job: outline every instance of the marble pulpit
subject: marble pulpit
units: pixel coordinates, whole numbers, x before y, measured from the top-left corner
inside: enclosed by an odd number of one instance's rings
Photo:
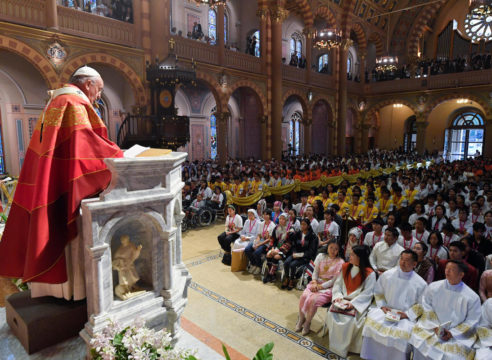
[[[104,328],[110,319],[125,325],[137,318],[145,318],[147,326],[158,329],[167,328],[176,342],[180,335],[180,317],[187,302],[187,290],[191,277],[182,260],[181,222],[183,215],[181,205],[181,196],[183,185],[181,178],[181,165],[186,157],[186,153],[173,152],[165,156],[136,158],[104,159],[112,174],[111,184],[98,198],[84,200],[81,206],[85,264],[88,321],[80,334],[86,343],[89,355],[90,341],[94,334]],[[136,285],[139,291],[124,300],[115,295],[115,289],[118,284],[118,272],[112,268],[112,257],[120,246],[122,237],[129,237],[132,244],[141,248],[139,255],[133,263],[139,279]]]

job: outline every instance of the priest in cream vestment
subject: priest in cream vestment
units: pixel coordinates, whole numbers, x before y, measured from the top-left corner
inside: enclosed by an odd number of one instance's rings
[[[377,307],[370,309],[362,332],[363,340],[361,355],[363,359],[379,360],[381,359],[404,360],[409,358],[411,348],[408,343],[415,323],[421,312],[419,304],[423,293],[427,286],[426,282],[413,270],[418,260],[417,254],[411,250],[404,250],[400,256],[399,265],[383,273],[376,283],[374,294]]]
[[[475,345],[476,353],[475,360],[488,360],[492,359],[492,298],[489,298],[483,303],[482,308],[482,315],[481,320],[479,326],[477,330],[478,339]]]

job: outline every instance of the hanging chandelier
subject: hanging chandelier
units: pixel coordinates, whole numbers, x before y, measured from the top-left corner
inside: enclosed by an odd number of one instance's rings
[[[227,2],[227,0],[188,0],[195,2],[197,6],[203,5],[207,5],[212,8],[214,8],[218,6],[225,6]]]
[[[378,57],[376,60],[376,71],[380,71],[385,72],[395,71],[397,69],[398,59],[396,56],[385,55],[385,56]]]
[[[341,35],[334,29],[324,29],[320,30],[316,30],[313,43],[316,48],[320,50],[323,49],[329,49],[337,47],[341,45],[342,39]]]
[[[488,41],[492,40],[492,6],[490,1],[482,0],[470,0],[469,10],[469,14],[466,16],[464,25],[466,34],[470,37],[473,43],[477,43],[481,41]]]

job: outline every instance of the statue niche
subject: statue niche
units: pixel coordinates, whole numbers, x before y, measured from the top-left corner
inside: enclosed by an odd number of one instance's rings
[[[140,288],[136,286],[137,281],[140,279],[135,267],[134,262],[140,255],[142,248],[141,244],[137,246],[130,241],[130,238],[127,234],[120,237],[121,245],[114,254],[112,264],[113,269],[118,271],[118,278],[119,282],[115,289],[115,294],[122,300],[126,300],[132,297],[140,294],[144,292]]]

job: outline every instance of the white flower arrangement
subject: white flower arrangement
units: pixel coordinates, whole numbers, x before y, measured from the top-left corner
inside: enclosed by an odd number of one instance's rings
[[[138,360],[197,360],[195,357],[195,351],[174,349],[171,344],[172,337],[169,332],[164,330],[156,331],[146,327],[143,319],[137,319],[130,325],[124,328],[115,321],[111,321],[101,332],[97,332],[91,342],[91,355],[93,360],[125,360],[129,359]]]

